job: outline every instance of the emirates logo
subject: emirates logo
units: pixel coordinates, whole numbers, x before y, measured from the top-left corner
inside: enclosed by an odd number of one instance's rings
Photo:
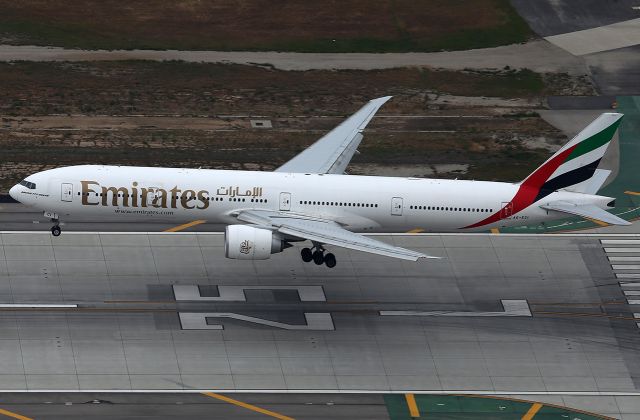
[[[247,240],[244,240],[240,245],[240,253],[247,254],[249,254],[252,248],[251,242]]]

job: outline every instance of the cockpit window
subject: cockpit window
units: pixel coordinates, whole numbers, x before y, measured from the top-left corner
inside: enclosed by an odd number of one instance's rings
[[[29,189],[34,189],[36,188],[36,184],[25,180],[23,180],[19,182],[19,184],[28,188]]]

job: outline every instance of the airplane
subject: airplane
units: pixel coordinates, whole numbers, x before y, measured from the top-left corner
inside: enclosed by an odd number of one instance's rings
[[[612,171],[597,168],[623,117],[620,113],[603,113],[520,183],[346,175],[345,170],[363,138],[363,131],[380,107],[392,97],[387,96],[371,100],[358,111],[306,149],[272,172],[91,165],[71,166],[42,171],[29,176],[10,189],[10,196],[27,206],[38,209],[53,223],[52,234],[57,237],[61,234],[60,220],[72,220],[76,217],[93,218],[97,221],[115,220],[128,221],[186,222],[201,219],[225,225],[225,256],[232,259],[262,260],[291,247],[293,242],[310,241],[312,246],[301,249],[302,261],[333,267],[337,264],[335,255],[326,251],[325,246],[335,246],[412,261],[437,257],[385,243],[362,233],[401,232],[418,229],[428,232],[471,232],[543,222],[574,215],[615,225],[629,225],[627,221],[606,211],[616,206],[614,198],[596,194]]]

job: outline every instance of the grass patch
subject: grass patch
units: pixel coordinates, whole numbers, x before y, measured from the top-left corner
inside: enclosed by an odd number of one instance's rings
[[[100,49],[135,49],[236,50],[316,52],[391,52],[461,50],[524,42],[533,36],[532,31],[507,0],[379,0],[374,4],[365,0],[324,1],[300,0],[275,5],[265,0],[240,0],[236,2],[196,2],[189,0],[164,1],[158,0],[132,0],[124,4],[117,0],[61,2],[43,2],[39,0],[25,0],[18,2],[1,1],[0,36],[11,43],[61,46],[71,48]]]

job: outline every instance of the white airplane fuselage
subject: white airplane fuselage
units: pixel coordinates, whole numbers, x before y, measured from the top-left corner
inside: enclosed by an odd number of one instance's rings
[[[496,182],[367,176],[193,169],[84,165],[48,170],[29,176],[26,180],[34,184],[34,188],[16,184],[10,191],[11,196],[24,204],[51,214],[63,221],[83,220],[137,222],[170,222],[181,223],[202,219],[209,223],[232,224],[239,223],[235,216],[240,211],[250,209],[270,210],[334,221],[354,232],[404,232],[417,229],[427,232],[454,232],[477,231],[542,222],[567,217],[560,213],[547,211],[538,206],[547,202],[564,200],[576,203],[590,203],[606,210],[609,199],[600,196],[562,191],[553,192],[537,202],[512,214],[506,204],[513,200],[522,184]]]

